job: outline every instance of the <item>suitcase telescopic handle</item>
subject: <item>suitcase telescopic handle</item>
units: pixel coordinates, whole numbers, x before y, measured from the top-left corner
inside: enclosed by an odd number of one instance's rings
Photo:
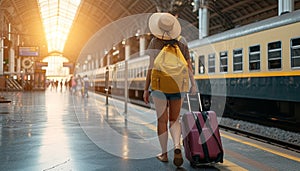
[[[201,101],[201,97],[199,92],[197,92],[198,102],[199,102],[200,112],[202,112],[203,111]],[[187,94],[187,100],[188,104],[189,112],[192,112],[190,101],[190,96],[188,92]]]

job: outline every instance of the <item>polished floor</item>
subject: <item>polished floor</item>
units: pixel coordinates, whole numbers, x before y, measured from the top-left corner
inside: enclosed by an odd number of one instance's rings
[[[160,151],[155,129],[156,118],[153,110],[128,104],[127,113],[124,110],[125,103],[110,98],[107,106],[105,97],[95,94],[91,92],[89,98],[83,98],[78,95],[73,95],[65,90],[53,90],[47,89],[46,91],[28,92],[0,92],[0,95],[11,101],[11,103],[0,103],[0,171],[8,171],[13,170],[28,171],[79,170],[77,171],[108,170],[122,170],[126,171],[137,170],[149,171],[156,170],[200,170],[191,168],[186,158],[181,168],[176,168],[171,162],[167,163],[161,163],[155,157]],[[266,157],[263,150],[240,143],[237,145],[234,139],[227,138],[225,133],[221,133],[226,137],[222,139],[226,154],[224,163],[211,166],[204,166],[199,169],[202,170],[280,170],[285,167],[288,170],[296,170],[300,168],[299,162],[269,153],[266,155],[273,158],[271,161],[274,165],[263,164],[258,161],[253,162],[257,157],[261,158]],[[169,158],[173,159],[171,140],[168,148],[170,149]],[[253,152],[260,155],[255,157]],[[285,166],[278,167],[284,164]]]
[[[5,97],[12,100],[12,104],[2,104],[1,108],[0,123],[0,157],[1,161],[0,170],[84,170],[122,170],[153,169],[158,167],[149,164],[149,159],[129,160],[126,159],[128,151],[126,145],[123,145],[124,141],[123,137],[128,137],[115,132],[116,129],[99,125],[108,118],[102,118],[103,116],[101,112],[106,110],[106,105],[103,103],[96,104],[94,98],[84,99],[78,96],[72,96],[68,93],[52,91],[44,92],[18,92],[6,94]],[[90,115],[95,120],[88,120]],[[129,134],[124,127],[124,134]],[[108,122],[119,122],[113,119]],[[143,151],[137,151],[134,153],[143,153]]]

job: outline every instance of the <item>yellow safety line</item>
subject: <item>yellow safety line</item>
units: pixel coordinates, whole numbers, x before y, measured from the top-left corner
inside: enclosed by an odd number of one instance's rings
[[[216,167],[220,169],[221,170],[225,168],[223,167],[227,167],[230,171],[248,171],[248,170],[240,166],[235,164],[236,163],[233,163],[228,160],[224,159],[224,162],[222,164],[214,165]]]
[[[269,148],[263,147],[259,145],[249,142],[241,140],[225,134],[223,133],[222,132],[222,137],[235,141],[241,143],[257,148],[263,150],[277,155],[280,156],[290,159],[295,161],[300,162],[300,158],[286,154],[282,153],[278,151],[273,150]]]

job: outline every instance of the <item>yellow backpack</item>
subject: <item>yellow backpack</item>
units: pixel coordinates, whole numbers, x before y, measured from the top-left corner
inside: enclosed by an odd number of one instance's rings
[[[164,46],[163,48],[157,56],[154,61],[154,65],[152,69],[151,78],[151,86],[152,90],[157,90],[161,91],[165,93],[171,93],[188,92],[189,88],[189,83],[188,64],[183,55],[177,43],[173,44],[175,45],[171,45],[169,44]]]

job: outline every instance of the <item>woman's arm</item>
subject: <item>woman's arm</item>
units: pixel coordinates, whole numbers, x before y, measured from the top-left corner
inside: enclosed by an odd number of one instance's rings
[[[183,55],[184,55],[187,62],[188,63],[189,77],[191,84],[190,92],[192,95],[196,94],[197,90],[198,91],[195,79],[194,78],[193,69],[192,65],[189,51],[186,39],[183,36],[180,40],[180,42],[181,42],[183,46],[181,52],[182,50]]]

